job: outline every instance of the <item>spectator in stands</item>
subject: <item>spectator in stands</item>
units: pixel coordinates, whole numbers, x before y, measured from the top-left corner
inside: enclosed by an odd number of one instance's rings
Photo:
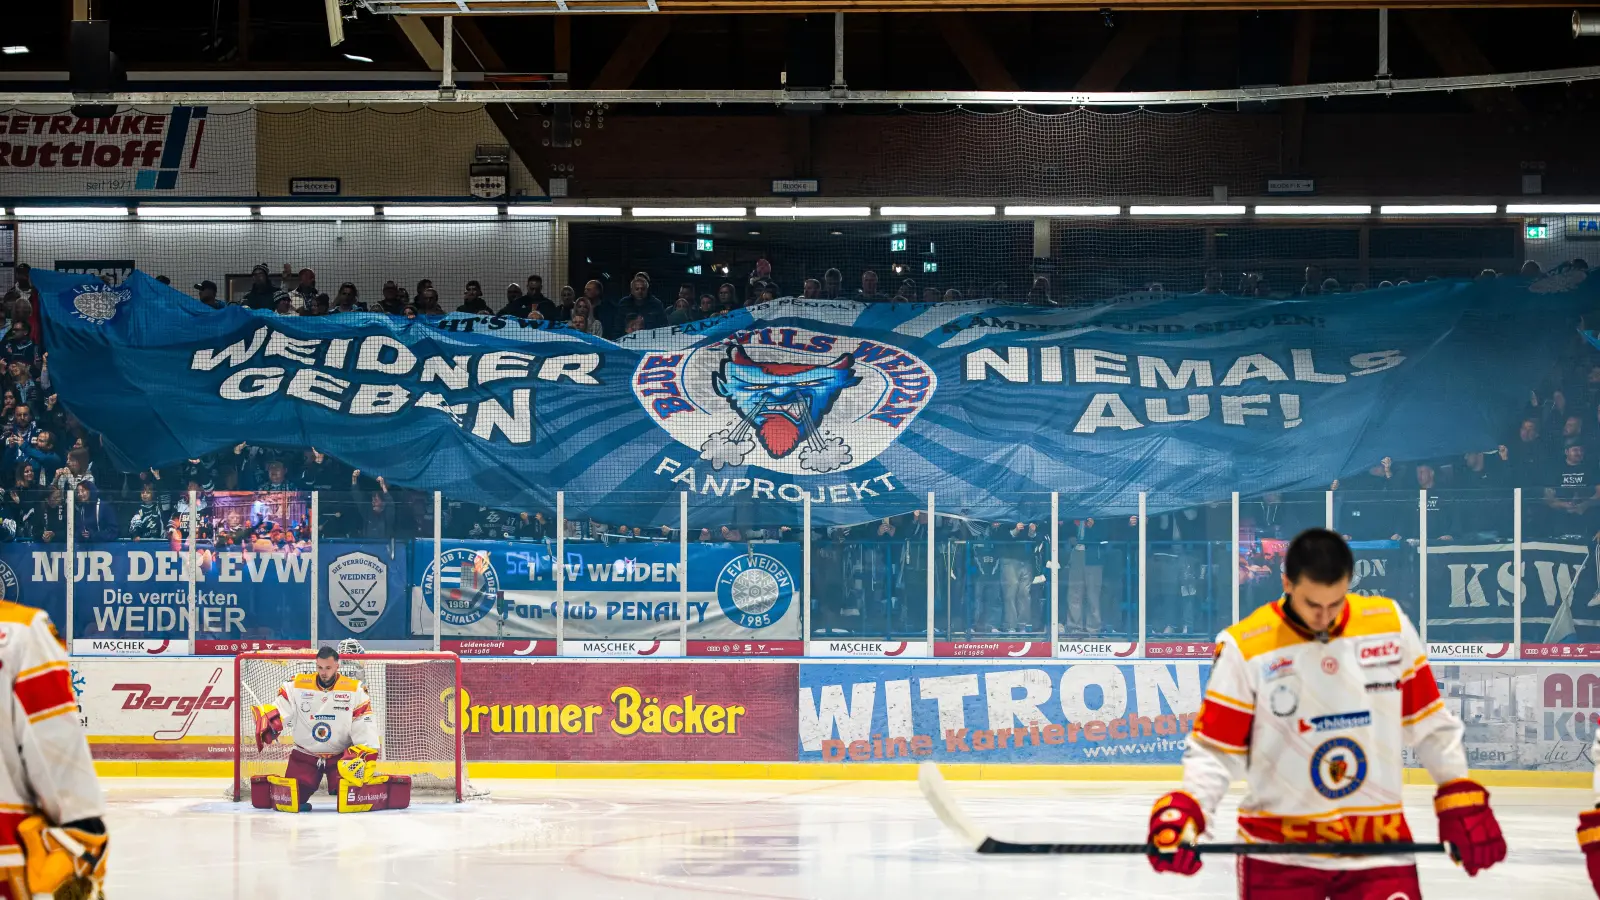
[[[693,318],[690,298],[683,296],[681,291],[679,296],[675,298],[673,310],[668,315],[668,325],[680,326],[688,323]]]
[[[885,299],[878,292],[878,274],[872,270],[865,270],[861,277],[861,287],[854,299],[863,302],[881,302]]]
[[[604,326],[594,315],[592,306],[588,297],[581,297],[576,300],[570,324],[579,331],[597,336],[604,336]]]
[[[1513,486],[1530,487],[1541,484],[1544,473],[1546,445],[1542,439],[1538,420],[1532,416],[1522,419],[1517,439],[1508,449],[1508,460]]]
[[[1316,296],[1320,294],[1324,278],[1318,266],[1307,266],[1304,271],[1304,282],[1298,293],[1304,296]]]
[[[555,303],[542,292],[542,277],[538,275],[527,276],[525,296],[528,303],[539,312],[541,318],[551,321],[556,321],[559,317],[559,311]]]
[[[821,297],[825,299],[841,299],[842,289],[842,273],[836,268],[830,268],[823,275]]]
[[[417,297],[419,314],[424,315],[443,315],[446,313],[442,308],[437,290],[430,285]]]
[[[350,282],[344,282],[339,288],[329,313],[345,313],[359,311],[368,311],[368,305],[359,299],[359,292],[356,286]]]
[[[331,311],[330,296],[320,291],[312,299],[311,303],[302,309],[302,315],[323,316],[329,315]]]
[[[395,536],[395,509],[391,501],[390,492],[384,477],[380,475],[375,478],[378,490],[369,492],[361,489],[359,485],[361,470],[357,469],[352,471],[350,483],[351,487],[352,503],[356,509],[360,510],[361,524],[358,536],[371,540],[388,540]]]
[[[252,279],[250,288],[243,297],[242,304],[247,308],[257,310],[272,310],[278,308],[278,299],[284,292],[271,285],[269,277],[269,268],[264,264],[259,264],[252,268]]]
[[[1051,296],[1051,283],[1046,275],[1038,275],[1034,279],[1025,300],[1028,304],[1038,306],[1056,306]]]
[[[1323,280],[1320,289],[1320,294],[1325,295],[1331,295],[1341,293],[1341,288],[1340,283],[1334,277],[1328,277]]]
[[[646,278],[636,275],[630,283],[630,294],[620,303],[619,314],[625,330],[630,314],[638,314],[642,320],[641,328],[656,328],[666,326],[666,313],[660,301],[649,292],[650,284]]]
[[[584,297],[589,301],[590,317],[592,323],[598,323],[603,330],[604,335],[609,336],[620,332],[621,326],[619,305],[613,299],[603,296],[603,285],[597,280],[588,280],[584,287]]]
[[[405,297],[404,293],[394,281],[390,280],[384,283],[381,290],[381,298],[378,311],[393,315],[400,315],[403,311]]]
[[[54,484],[49,488],[44,501],[40,504],[37,515],[39,540],[46,543],[64,542],[66,537],[65,489],[59,484]]]
[[[464,287],[463,298],[458,310],[460,312],[487,315],[492,311],[483,296],[480,282],[476,280],[469,280]]]
[[[87,448],[76,447],[67,454],[66,466],[56,470],[53,481],[54,486],[64,491],[72,490],[80,483],[94,480],[91,458]]]
[[[930,286],[925,286],[922,291],[921,302],[930,304],[939,302],[940,298],[940,294],[936,287]]]
[[[1559,465],[1551,468],[1545,480],[1544,496],[1549,515],[1546,533],[1548,537],[1561,539],[1594,540],[1597,536],[1596,504],[1600,502],[1600,481],[1593,466],[1585,460],[1585,448],[1580,438],[1568,438],[1564,443],[1563,456]]]
[[[101,495],[94,481],[84,481],[76,485],[76,504],[74,522],[78,540],[94,542],[115,541],[121,533],[117,514],[112,504]]]
[[[55,472],[64,465],[64,460],[55,442],[54,432],[40,428],[33,436],[31,442],[20,447],[17,460],[31,465],[37,472]]]
[[[1350,496],[1342,498],[1338,514],[1339,529],[1348,539],[1363,540],[1398,539],[1397,517],[1405,513],[1396,507],[1394,493],[1400,491],[1400,483],[1393,458],[1386,456],[1364,473],[1337,482]],[[1416,495],[1412,493],[1409,497],[1409,513],[1413,521],[1416,516]]]
[[[38,430],[38,426],[32,415],[32,406],[28,403],[19,403],[14,409],[11,419],[6,422],[2,431],[7,448],[12,448],[12,452],[20,454],[24,448],[30,446]]]
[[[1522,265],[1519,271],[1520,277],[1533,278],[1538,278],[1542,273],[1541,268],[1538,262],[1531,260],[1527,260]]]
[[[215,282],[208,279],[194,285],[198,300],[213,309],[220,309],[225,305],[217,296],[218,287]]]
[[[14,284],[3,297],[5,315],[14,322],[23,321],[32,322],[35,305],[36,291],[31,282],[31,267],[25,263],[18,263],[14,268]]]
[[[291,297],[286,293],[279,293],[275,298],[273,310],[277,315],[288,316],[296,314]]]
[[[674,306],[676,306],[676,299],[681,299],[685,300],[691,309],[696,304],[696,297],[694,285],[690,283],[686,282],[679,285],[677,296],[674,301]]]
[[[959,290],[951,288],[945,291],[942,297],[942,302],[954,302],[962,300],[962,296]]]
[[[822,295],[822,285],[819,280],[812,278],[808,278],[803,281],[802,297],[806,299],[819,299]]]
[[[13,474],[13,484],[5,492],[3,499],[6,515],[14,517],[17,522],[14,540],[38,540],[38,513],[43,494],[39,472],[28,463],[17,464]]]
[[[1062,629],[1065,634],[1084,636],[1100,634],[1104,626],[1102,608],[1104,566],[1102,558],[1103,543],[1109,539],[1109,521],[1104,517],[1080,516],[1064,523],[1062,531],[1069,548],[1067,558],[1067,595]]]
[[[316,273],[310,267],[301,268],[298,273],[294,272],[289,264],[285,262],[282,272],[282,282],[287,292],[293,295],[293,305],[298,309],[309,305],[319,291],[316,285]]]
[[[1222,273],[1217,269],[1213,268],[1205,271],[1202,289],[1198,293],[1204,295],[1220,295],[1226,293],[1222,287]]]
[[[646,321],[643,314],[635,312],[626,313],[624,329],[624,334],[632,334],[636,332],[644,330],[646,326]]]
[[[20,361],[30,368],[38,363],[38,347],[31,337],[31,329],[27,320],[14,321],[3,345],[3,357],[7,362]]]
[[[572,314],[576,299],[576,293],[573,287],[569,285],[565,285],[560,288],[555,309],[555,315],[552,321],[568,321]]]
[[[724,283],[718,287],[718,304],[720,309],[725,312],[739,307],[740,306],[734,285],[730,283]]]
[[[506,286],[506,303],[499,311],[499,315],[526,318],[534,308],[534,304],[525,293],[521,285],[513,282]]]
[[[699,299],[696,315],[696,319],[705,319],[710,318],[718,314],[718,310],[715,298],[709,294],[702,294]]]
[[[431,279],[423,278],[418,281],[416,287],[414,296],[420,303],[420,299],[424,291],[433,287],[433,283]]]

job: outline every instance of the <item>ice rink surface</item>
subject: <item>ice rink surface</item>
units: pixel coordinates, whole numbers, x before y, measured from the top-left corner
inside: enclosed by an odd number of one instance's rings
[[[489,801],[442,805],[420,804],[407,811],[337,815],[325,793],[312,813],[293,816],[222,801],[220,782],[110,781],[112,845],[108,896],[121,900],[289,900],[385,898],[587,900],[710,897],[798,900],[802,898],[1132,898],[1215,898],[1235,896],[1232,859],[1212,858],[1197,877],[1158,876],[1138,857],[982,858],[961,846],[937,821],[912,782],[810,781],[547,781],[477,782],[493,792]],[[1506,863],[1471,879],[1440,856],[1421,860],[1423,891],[1437,900],[1594,898],[1574,836],[1577,812],[1591,801],[1587,790],[1495,788],[1492,798],[1511,850]],[[971,815],[1000,837],[1042,841],[1142,841],[1150,803],[1166,786],[1160,783],[954,782],[951,787]],[[1419,840],[1435,838],[1430,786],[1406,789],[1408,817]],[[1236,793],[1218,817],[1230,837]]]

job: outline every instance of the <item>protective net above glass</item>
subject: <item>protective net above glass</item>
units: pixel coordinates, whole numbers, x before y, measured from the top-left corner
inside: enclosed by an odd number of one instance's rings
[[[339,671],[362,682],[371,700],[380,737],[378,773],[411,776],[413,792],[425,797],[463,799],[469,798],[461,742],[454,726],[461,681],[461,663],[457,654],[446,652],[393,652],[343,655]],[[260,775],[283,775],[293,745],[287,732],[276,742],[257,751],[251,706],[271,702],[280,686],[298,674],[314,671],[315,655],[304,650],[241,653],[236,661],[237,720],[232,795],[235,800],[249,796],[250,778]]]

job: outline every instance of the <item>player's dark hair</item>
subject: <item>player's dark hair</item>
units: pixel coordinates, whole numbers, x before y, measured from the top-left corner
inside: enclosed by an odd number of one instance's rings
[[[1354,560],[1350,548],[1339,534],[1324,528],[1310,528],[1297,535],[1290,544],[1283,563],[1284,574],[1292,584],[1304,578],[1321,585],[1333,585],[1353,574]]]
[[[340,658],[338,653],[332,646],[322,646],[317,653],[317,659],[332,659],[336,661]]]

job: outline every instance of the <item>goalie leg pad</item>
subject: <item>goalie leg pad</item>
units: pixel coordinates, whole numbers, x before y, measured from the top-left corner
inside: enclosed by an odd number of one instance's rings
[[[254,809],[273,809],[286,812],[299,812],[301,794],[298,783],[295,779],[284,776],[259,775],[251,777],[251,804]]]
[[[322,780],[323,774],[322,761],[319,757],[296,748],[291,750],[284,775],[299,782],[300,789],[299,796],[308,800],[316,791]]]
[[[28,893],[16,896],[83,899],[99,898],[104,883],[108,837],[101,827],[101,834],[91,834],[79,828],[49,825],[41,815],[32,815],[17,826],[17,836],[23,848],[25,877]]]
[[[377,776],[377,780],[361,784],[343,783],[338,799],[338,812],[343,813],[406,809],[409,805],[411,790],[411,780],[409,776],[395,775],[391,776]]]

